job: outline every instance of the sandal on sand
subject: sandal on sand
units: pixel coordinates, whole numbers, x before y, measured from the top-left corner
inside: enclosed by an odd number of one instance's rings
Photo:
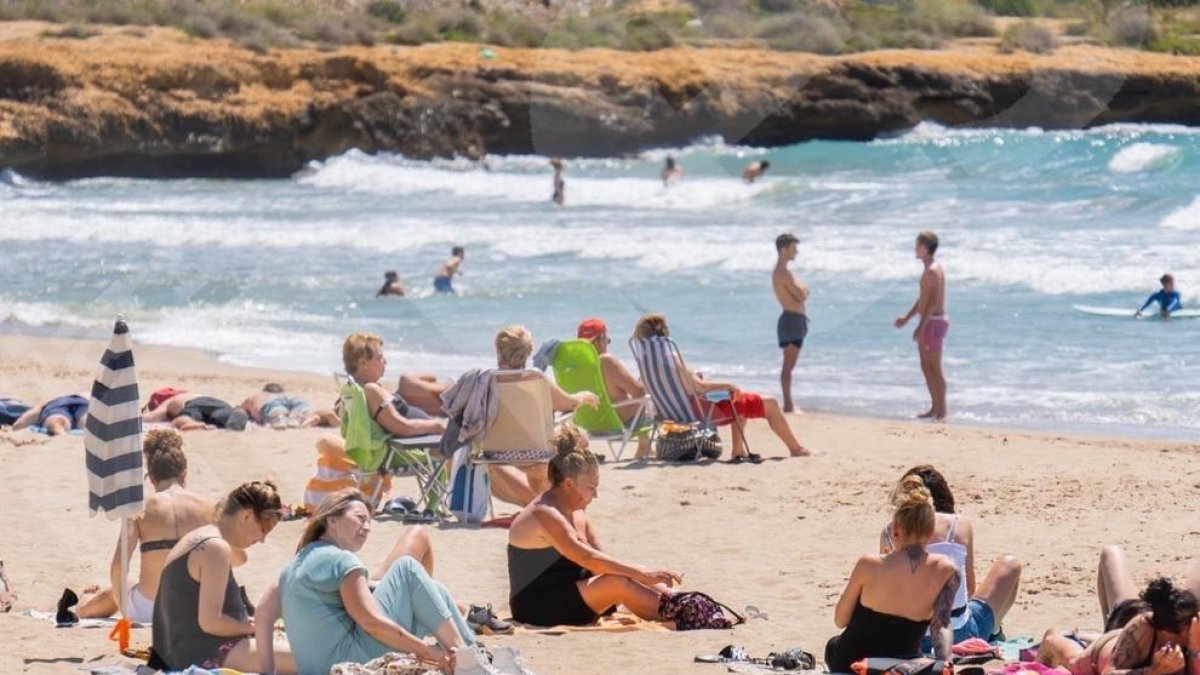
[[[698,663],[749,663],[753,661],[748,652],[743,647],[731,645],[727,645],[716,654],[703,654],[694,656],[694,661]]]
[[[792,648],[780,653],[773,652],[768,655],[767,660],[772,668],[787,670],[811,670],[815,668],[816,662],[813,654],[798,648]]]
[[[746,463],[759,464],[763,462],[762,456],[755,453],[748,453],[745,455],[741,455],[733,457],[727,462],[730,464],[739,464]]]

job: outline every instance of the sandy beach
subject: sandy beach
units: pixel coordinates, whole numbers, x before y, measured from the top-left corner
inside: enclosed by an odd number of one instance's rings
[[[857,556],[875,549],[892,484],[910,464],[933,463],[948,477],[962,512],[975,519],[978,574],[999,554],[1013,553],[1026,563],[1019,598],[1003,627],[1009,636],[1038,635],[1049,626],[1098,628],[1101,622],[1094,589],[1095,565],[1101,545],[1124,545],[1139,583],[1158,573],[1182,579],[1200,536],[1189,516],[1200,484],[1199,444],[1089,437],[810,414],[791,418],[804,444],[820,452],[819,457],[736,466],[639,466],[609,462],[602,468],[600,496],[589,511],[608,550],[625,560],[683,571],[687,588],[706,591],[737,609],[753,604],[769,614],[729,632],[590,634],[488,638],[489,644],[518,646],[537,673],[581,675],[612,673],[722,673],[722,666],[692,664],[693,656],[734,642],[757,654],[796,646],[819,654],[833,633],[832,607]],[[6,478],[0,518],[0,556],[20,598],[12,614],[0,615],[6,647],[0,655],[0,673],[66,673],[103,665],[129,664],[98,629],[60,629],[21,614],[28,609],[50,610],[64,588],[105,582],[118,525],[101,517],[89,518],[81,436],[46,438],[25,431],[0,434],[0,457]],[[190,488],[215,498],[244,480],[267,477],[279,480],[286,502],[298,502],[315,460],[314,442],[325,430],[252,430],[243,433],[193,432],[186,435]],[[139,345],[135,351],[143,395],[169,383],[236,402],[272,379],[313,402],[328,402],[335,394],[331,377],[230,366],[203,352]],[[89,388],[104,342],[9,335],[0,337],[0,394],[33,401]],[[437,576],[462,603],[491,603],[505,617],[508,591],[503,531],[451,525],[433,531]],[[283,522],[235,574],[255,598],[283,566],[295,546],[302,522]],[[402,524],[380,520],[361,556],[371,566],[389,549]],[[785,452],[760,421],[749,428],[751,448],[773,459]],[[138,629],[134,644],[149,645],[149,629]],[[398,482],[398,493],[414,491],[409,481]],[[393,362],[389,378],[407,365]]]

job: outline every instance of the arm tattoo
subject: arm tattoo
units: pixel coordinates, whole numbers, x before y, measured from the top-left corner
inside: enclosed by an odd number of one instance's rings
[[[951,649],[953,645],[953,632],[951,628],[953,605],[959,586],[959,578],[957,573],[951,575],[935,599],[933,616],[930,623],[931,639],[936,657],[943,660],[948,660],[951,655]]]
[[[1152,630],[1147,621],[1139,617],[1126,626],[1117,639],[1106,675],[1146,675],[1150,670],[1149,664],[1153,655],[1147,656],[1146,652],[1151,643],[1153,635]]]

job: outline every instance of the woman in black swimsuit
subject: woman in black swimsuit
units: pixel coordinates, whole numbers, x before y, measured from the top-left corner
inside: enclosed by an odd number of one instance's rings
[[[193,665],[205,669],[229,668],[253,672],[259,665],[254,622],[250,619],[232,570],[233,559],[247,548],[262,541],[280,520],[282,504],[276,486],[268,481],[254,481],[240,486],[230,493],[218,508],[218,522],[197,529],[183,536],[168,555],[163,569],[153,611],[152,640],[150,666],[163,670],[182,671]],[[289,673],[296,670],[286,642],[274,644],[277,673]],[[271,626],[259,635],[269,639]]]
[[[516,621],[542,626],[589,624],[618,605],[623,605],[642,619],[660,620],[660,602],[682,578],[668,570],[654,570],[621,562],[602,551],[595,531],[585,515],[585,510],[597,494],[600,476],[596,459],[587,449],[586,437],[575,426],[567,424],[554,437],[555,456],[550,462],[548,470],[551,488],[525,507],[511,525],[508,543],[508,563],[510,583],[510,607]]]
[[[835,610],[834,623],[845,631],[830,640],[826,647],[825,660],[830,672],[851,672],[853,662],[870,657],[911,658],[919,656],[921,639],[928,627],[932,635],[935,656],[948,661],[952,644],[951,616],[959,578],[954,562],[945,556],[930,553],[925,549],[934,532],[935,518],[932,496],[919,477],[905,476],[891,498],[895,509],[891,526],[894,551],[886,555],[864,555],[858,560]]]

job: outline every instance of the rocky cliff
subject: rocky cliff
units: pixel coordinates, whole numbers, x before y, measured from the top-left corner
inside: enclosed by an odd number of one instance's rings
[[[833,58],[802,54],[740,50],[680,49],[649,53],[495,49],[459,44],[400,47],[282,50],[260,55],[220,41],[194,40],[169,29],[111,29],[87,39],[52,39],[38,24],[0,24],[0,165],[37,177],[62,178],[95,175],[257,177],[287,175],[311,161],[354,149],[392,151],[419,158],[490,153],[534,153],[548,155],[617,155],[648,147],[686,144],[700,136],[719,135],[728,142],[772,146],[812,139],[868,139],[928,120],[946,125],[1070,128],[1117,122],[1200,123],[1200,62],[1194,59],[1081,46],[1065,48],[1050,56],[1002,55],[987,47],[934,52],[892,51]]]

